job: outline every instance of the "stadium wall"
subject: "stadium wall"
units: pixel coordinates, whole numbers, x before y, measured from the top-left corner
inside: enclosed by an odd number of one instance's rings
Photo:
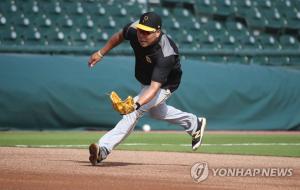
[[[74,129],[99,129],[108,130],[112,128],[121,117],[112,109],[107,93],[115,90],[124,98],[130,95],[134,95],[139,92],[140,84],[134,79],[134,57],[122,56],[106,56],[100,64],[91,69],[87,67],[88,56],[41,55],[27,54],[0,54],[0,130],[18,129],[27,130],[45,130]],[[182,61],[183,75],[181,86],[168,101],[169,104],[182,110],[207,117],[209,130],[300,130],[300,71],[287,69],[282,67],[236,64],[218,64],[187,59]],[[143,117],[138,124],[137,129],[147,122],[155,130],[180,130],[179,126],[172,125],[165,122],[153,120],[148,117]]]

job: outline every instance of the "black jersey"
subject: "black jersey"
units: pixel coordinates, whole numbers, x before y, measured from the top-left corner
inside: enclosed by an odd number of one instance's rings
[[[178,49],[173,41],[165,34],[161,32],[161,34],[157,42],[147,47],[142,47],[139,43],[137,37],[137,32],[134,26],[136,24],[134,23],[126,25],[123,29],[123,35],[126,40],[129,40],[132,47],[134,51],[135,57],[135,77],[141,84],[146,85],[150,85],[151,81],[153,81],[161,83],[163,89],[168,89],[172,92],[176,90],[180,84],[182,72],[179,57]]]

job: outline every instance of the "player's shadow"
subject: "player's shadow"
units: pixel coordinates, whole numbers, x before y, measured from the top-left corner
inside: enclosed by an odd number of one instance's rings
[[[121,162],[113,162],[105,161],[103,162],[102,162],[96,165],[96,167],[118,167],[134,165],[137,165],[152,166],[150,165],[155,166],[176,166],[174,165],[179,166],[189,166],[191,165],[179,164],[164,164],[148,163],[137,163]],[[85,166],[92,166],[89,161],[76,161],[74,162],[80,163],[84,163]],[[95,167],[94,165],[93,167]]]
[[[137,163],[121,162],[109,162],[105,161],[107,162],[102,162],[96,165],[98,167],[120,167],[124,166],[137,165],[145,165],[141,163]]]
[[[95,166],[92,166],[89,161],[71,160],[48,160],[51,161],[58,161],[73,162],[78,163],[83,165],[81,166],[96,167],[118,167],[134,165],[154,166],[189,166],[191,165],[181,164],[167,164],[149,163],[139,163],[121,162],[116,162],[104,161],[100,163]]]

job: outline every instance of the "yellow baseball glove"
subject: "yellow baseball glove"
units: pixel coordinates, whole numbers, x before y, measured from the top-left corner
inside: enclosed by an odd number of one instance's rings
[[[135,109],[135,104],[133,98],[130,96],[128,96],[123,102],[122,100],[118,95],[116,92],[112,91],[110,94],[110,100],[111,98],[113,108],[122,115],[125,115],[130,113],[134,111]]]

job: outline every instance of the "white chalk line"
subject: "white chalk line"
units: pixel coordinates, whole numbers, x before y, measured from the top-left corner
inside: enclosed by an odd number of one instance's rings
[[[223,146],[227,147],[238,146],[300,146],[300,143],[238,143],[234,144],[203,144],[200,146]],[[83,145],[15,145],[15,147],[19,147],[26,148],[30,147],[43,148],[86,148],[90,145],[85,145],[81,144]],[[160,144],[142,143],[124,143],[119,145],[128,146],[175,146],[188,147],[192,145],[190,144]]]

